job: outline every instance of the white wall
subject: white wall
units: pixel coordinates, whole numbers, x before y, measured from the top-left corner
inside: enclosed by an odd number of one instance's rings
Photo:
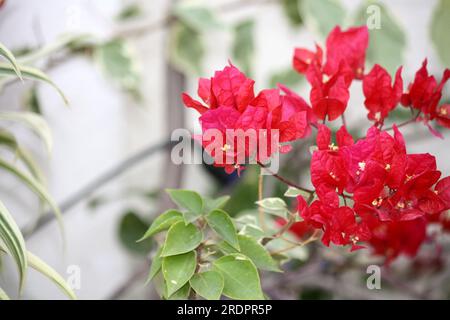
[[[19,130],[25,144],[37,153],[48,177],[48,186],[57,201],[61,202],[101,172],[149,143],[160,141],[164,132],[164,60],[166,33],[158,32],[135,41],[136,49],[144,75],[142,83],[145,106],[138,105],[109,82],[89,60],[82,58],[76,58],[53,70],[50,75],[66,94],[71,102],[70,108],[66,108],[52,89],[44,85],[38,87],[45,115],[52,129],[55,142],[52,157],[47,159],[36,139]],[[65,254],[61,254],[61,239],[57,226],[53,223],[27,241],[28,248],[64,274],[68,265],[79,265],[82,273],[82,287],[78,294],[83,299],[106,298],[127,278],[139,261],[124,250],[117,241],[117,220],[121,212],[130,203],[118,202],[106,206],[92,213],[82,204],[73,209],[65,218],[68,245]],[[6,7],[0,11],[0,41],[11,48],[50,42],[65,31],[88,31],[107,38],[113,26],[112,17],[118,12],[122,0],[40,0],[16,0],[8,2]],[[257,19],[255,74],[258,89],[265,86],[269,75],[275,70],[289,65],[294,46],[312,46],[315,37],[305,31],[298,32],[289,27],[279,7],[275,5],[251,6],[237,12],[220,15],[227,23],[251,15]],[[429,57],[431,72],[440,72],[441,67],[429,41],[427,26],[435,1],[398,0],[389,2],[389,6],[405,28],[408,38],[408,45],[404,75],[411,77],[424,58]],[[35,215],[37,204],[35,197],[18,183],[2,174],[1,196],[21,225],[27,224]],[[102,193],[116,193],[128,187],[157,187],[161,180],[162,156],[156,156],[102,190]],[[209,53],[204,63],[206,76],[225,65],[230,55],[228,48],[232,37],[225,31],[214,31],[205,37]],[[450,154],[443,147],[450,137],[447,130],[445,142],[433,138],[409,145],[409,152],[433,152],[437,157],[440,168],[446,175],[450,174]],[[24,297],[50,299],[63,297],[53,285],[35,273],[30,273]],[[7,89],[0,97],[1,109],[17,109],[21,101],[21,83]],[[187,186],[201,190],[207,189],[207,180],[196,167],[189,167],[185,181]],[[141,1],[152,20],[165,15],[167,4],[165,0]],[[362,99],[360,95],[352,98],[349,119],[355,121],[364,118]],[[8,263],[9,268],[0,276],[0,283],[6,283],[10,294],[14,293],[16,281],[15,269]],[[195,113],[188,111],[190,128],[197,126]],[[196,79],[189,80],[189,91],[195,93]],[[345,0],[350,11],[360,1]],[[79,18],[73,17],[74,9]],[[426,135],[426,131],[415,127]]]

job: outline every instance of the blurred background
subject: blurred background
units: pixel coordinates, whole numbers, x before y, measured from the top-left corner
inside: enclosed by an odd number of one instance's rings
[[[427,0],[362,1],[354,0],[219,0],[212,1],[134,0],[7,0],[0,2],[0,41],[19,57],[29,55],[29,63],[45,71],[65,94],[70,102],[68,107],[49,85],[33,82],[1,81],[0,110],[25,110],[40,113],[47,121],[53,134],[53,152],[48,156],[42,143],[26,129],[8,124],[18,140],[33,154],[43,171],[48,189],[63,211],[68,245],[63,249],[60,231],[51,215],[38,215],[44,211],[39,200],[28,188],[5,172],[0,171],[0,196],[24,232],[28,248],[68,278],[74,270],[81,272],[80,288],[75,288],[80,299],[157,299],[151,285],[144,286],[149,267],[149,254],[153,247],[151,242],[135,244],[154,217],[171,204],[161,190],[168,187],[190,188],[206,194],[226,193],[233,196],[226,209],[232,214],[254,209],[257,192],[257,172],[250,167],[240,179],[204,165],[172,165],[169,157],[168,138],[174,128],[198,129],[197,113],[182,107],[180,93],[186,91],[195,96],[198,76],[208,77],[231,61],[256,80],[256,91],[281,82],[293,88],[308,100],[308,83],[290,68],[294,47],[314,47],[314,41],[322,45],[328,32],[337,24],[345,27],[364,24],[374,13],[379,12],[381,28],[371,30],[367,69],[375,61],[392,71],[402,64],[405,83],[411,80],[424,59],[428,58],[430,72],[440,79],[443,68],[450,66],[450,0]],[[294,252],[295,259],[285,274],[266,275],[263,286],[273,299],[320,298],[448,298],[450,293],[450,250],[444,238],[442,249],[426,245],[414,261],[402,257],[394,263],[382,283],[382,290],[368,290],[365,285],[366,267],[373,258],[366,252],[350,255],[336,249],[323,252],[319,242]],[[430,152],[436,156],[438,165],[444,176],[450,175],[449,131],[440,129],[446,139],[442,140],[432,137],[424,126],[416,125],[404,129],[409,153]],[[311,138],[296,144],[294,151],[282,157],[282,163],[291,163],[281,171],[308,186],[309,146],[315,144]],[[360,137],[368,127],[360,83],[355,82],[346,115],[351,132]],[[24,293],[26,299],[60,299],[65,298],[53,284],[36,273],[30,271]],[[12,293],[16,290],[18,278],[13,263],[7,258],[2,260],[1,287]],[[265,195],[282,195],[284,191],[274,179],[266,178]],[[400,108],[392,118],[396,121],[408,120],[409,112]]]

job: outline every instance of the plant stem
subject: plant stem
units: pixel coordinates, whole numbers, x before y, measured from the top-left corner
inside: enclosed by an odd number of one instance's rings
[[[261,201],[263,197],[263,181],[262,168],[261,170],[258,179],[258,200]],[[262,208],[259,205],[258,210],[259,222],[263,231],[265,232],[267,229],[265,222],[264,212]]]
[[[399,128],[415,122],[416,122],[421,113],[421,111],[419,111],[415,116],[410,119],[406,121],[396,125],[397,128]],[[391,126],[381,130],[382,131],[388,131],[392,130],[394,126]]]
[[[314,192],[314,190],[312,190],[302,187],[291,181],[275,173],[266,167],[265,165],[258,161],[259,162],[257,162],[260,167],[265,168],[263,169],[269,172],[269,173],[280,181],[287,185],[298,189],[308,193],[311,194],[315,193]]]

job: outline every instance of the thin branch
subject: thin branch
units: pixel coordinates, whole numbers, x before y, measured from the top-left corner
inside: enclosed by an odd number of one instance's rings
[[[60,209],[63,214],[67,212],[79,203],[103,186],[135,166],[158,152],[167,148],[171,145],[171,142],[168,141],[157,144],[151,144],[140,151],[128,157],[114,166],[109,170],[100,175],[76,192],[74,193],[59,205]],[[54,220],[55,216],[50,212],[48,212],[40,218],[33,228],[23,232],[25,238],[27,239]]]
[[[311,194],[315,193],[314,192],[314,190],[312,190],[302,187],[291,181],[275,173],[269,169],[265,165],[258,161],[258,165],[262,167],[274,177],[281,181],[282,182],[287,185],[298,189],[308,193]]]
[[[403,127],[412,123],[415,123],[419,117],[421,113],[420,110],[415,116],[408,120],[399,124],[396,124],[397,129],[398,128]],[[382,131],[388,131],[393,130],[394,126],[395,125],[388,127],[381,130]]]

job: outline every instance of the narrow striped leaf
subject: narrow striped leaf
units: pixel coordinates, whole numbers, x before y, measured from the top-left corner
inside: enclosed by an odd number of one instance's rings
[[[13,219],[9,212],[0,200],[0,236],[1,242],[4,246],[5,251],[13,258],[17,266],[19,274],[19,292],[21,292],[25,281],[26,275],[27,266],[28,266],[26,254],[25,242],[21,233],[17,225]]]
[[[7,48],[1,43],[0,44],[0,55],[4,57],[7,61],[8,60],[12,67],[16,75],[21,79],[22,79],[22,75],[18,64],[14,56],[11,51]]]
[[[61,229],[64,239],[64,229],[62,215],[60,210],[53,199],[49,194],[43,185],[34,178],[12,164],[7,162],[0,158],[0,167],[1,167],[8,171],[19,179],[27,185],[34,193],[38,195],[40,199],[48,204],[54,213],[57,219]]]
[[[31,253],[32,252],[27,252],[27,255],[29,266],[42,274],[48,278],[58,286],[64,294],[66,294],[70,299],[75,300],[77,299],[76,295],[67,283],[62,277],[62,276],[38,257]]]
[[[66,104],[68,104],[68,100],[60,88],[44,73],[38,69],[26,66],[19,66],[20,72],[21,70],[22,77],[28,79],[41,81],[46,83],[52,86],[59,94]],[[10,76],[16,74],[14,68],[9,65],[4,63],[0,63],[0,76],[3,75]]]

